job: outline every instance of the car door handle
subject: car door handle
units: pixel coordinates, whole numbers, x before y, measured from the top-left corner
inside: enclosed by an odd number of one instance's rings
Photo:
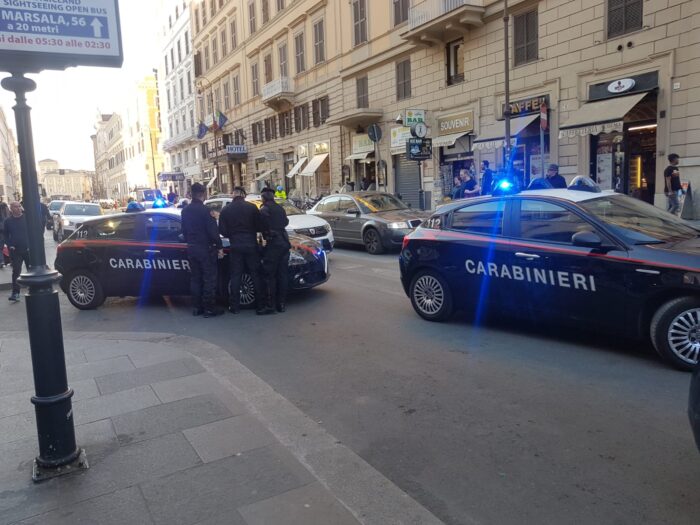
[[[149,253],[156,254],[160,253],[160,250],[151,250],[148,249],[144,250],[144,253]]]
[[[523,258],[529,260],[533,260],[538,259],[541,257],[540,256],[536,254],[532,254],[521,252],[517,252],[516,251],[515,256],[519,258]]]
[[[661,272],[657,270],[655,270],[636,268],[638,269],[635,269],[636,272],[641,273],[653,275],[660,275]]]

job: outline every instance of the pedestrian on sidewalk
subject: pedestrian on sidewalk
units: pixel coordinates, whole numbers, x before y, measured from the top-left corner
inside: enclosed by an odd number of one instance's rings
[[[10,301],[15,302],[19,301],[20,288],[17,281],[22,269],[22,263],[29,269],[29,246],[27,222],[21,206],[19,202],[14,201],[10,205],[10,215],[4,222],[4,233],[5,241],[9,249],[12,266],[12,292],[9,298]]]
[[[5,241],[4,228],[4,223],[6,219],[10,216],[10,211],[7,203],[0,201],[0,268],[4,268],[9,262],[9,253],[6,259],[5,252],[6,245]]]
[[[260,210],[263,228],[263,236],[266,242],[262,263],[263,271],[267,286],[267,308],[274,308],[281,313],[286,311],[286,299],[288,288],[288,268],[291,244],[286,230],[289,220],[283,207],[275,202],[276,195],[269,189],[263,189],[262,196],[263,204]]]
[[[567,186],[565,178],[559,174],[559,166],[553,163],[549,165],[546,176],[547,180],[552,188],[566,189]]]
[[[259,209],[252,203],[245,200],[246,193],[243,187],[237,186],[233,192],[233,200],[222,209],[219,218],[219,231],[221,235],[228,238],[230,242],[230,283],[229,312],[237,315],[240,311],[240,291],[243,272],[247,273],[252,279],[257,315],[264,315],[275,312],[265,305],[265,289],[260,270],[260,255],[257,234],[262,231],[262,221]]]
[[[674,215],[678,215],[680,208],[679,194],[682,192],[682,188],[678,166],[679,162],[679,154],[672,153],[668,155],[669,166],[664,170],[665,192],[668,201],[667,210]]]
[[[193,316],[213,317],[224,313],[215,306],[217,275],[217,257],[223,257],[222,242],[217,230],[216,222],[204,204],[206,190],[202,184],[195,182],[192,186],[192,199],[190,204],[182,210],[182,229],[184,238],[187,244],[188,256],[190,264],[191,293],[193,305]]]

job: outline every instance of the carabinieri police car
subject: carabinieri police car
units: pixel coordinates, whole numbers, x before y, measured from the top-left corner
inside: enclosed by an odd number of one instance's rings
[[[186,244],[181,231],[180,209],[166,208],[149,210],[137,213],[121,213],[85,221],[69,238],[58,246],[55,267],[63,276],[60,285],[74,307],[84,310],[98,308],[109,296],[190,295],[189,263]],[[310,238],[298,235],[290,235],[289,285],[291,291],[311,288],[324,283],[329,277],[328,259],[320,244]],[[243,274],[241,290],[241,307],[251,306],[255,300],[253,284],[249,275]],[[227,254],[219,263],[219,296],[228,296],[229,267]],[[224,253],[228,253],[228,241],[224,238]]]
[[[401,280],[416,312],[427,321],[447,320],[457,308],[471,311],[477,320],[488,310],[548,322],[571,321],[600,330],[637,338],[648,337],[661,357],[680,369],[690,369],[700,359],[700,231],[673,215],[626,195],[591,189],[588,183],[589,191],[570,189],[546,189],[460,200],[442,206],[416,230],[405,238],[400,257]]]

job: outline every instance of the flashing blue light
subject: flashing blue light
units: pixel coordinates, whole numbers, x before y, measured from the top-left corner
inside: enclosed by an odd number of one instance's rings
[[[160,198],[158,199],[156,199],[153,204],[153,208],[166,208],[167,206],[167,204],[165,200]]]
[[[503,191],[507,191],[512,189],[514,185],[510,181],[506,180],[502,180],[498,185],[498,188]]]
[[[492,192],[492,195],[497,196],[512,194],[518,193],[519,189],[517,184],[512,180],[508,178],[505,178],[498,181],[495,186]]]

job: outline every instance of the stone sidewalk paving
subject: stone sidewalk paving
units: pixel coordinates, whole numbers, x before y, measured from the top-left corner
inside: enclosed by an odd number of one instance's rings
[[[287,525],[336,524],[439,524],[439,520],[222,349],[200,340],[166,334],[68,333],[64,336],[70,386],[76,391],[73,404],[78,445],[86,450],[91,469],[38,484],[31,482],[32,459],[38,453],[33,407],[29,402],[33,387],[27,336],[19,332],[0,332],[0,524],[168,524]]]

